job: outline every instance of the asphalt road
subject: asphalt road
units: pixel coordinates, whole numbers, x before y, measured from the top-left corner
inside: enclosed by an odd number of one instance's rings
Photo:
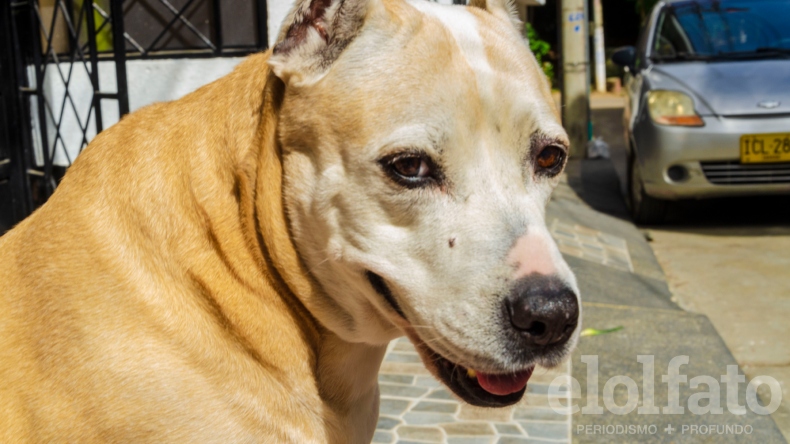
[[[687,311],[707,315],[750,380],[763,374],[778,379],[783,390],[782,404],[772,417],[790,442],[790,197],[758,197],[681,202],[673,207],[667,222],[660,226],[642,227],[666,276],[674,301]],[[613,165],[620,179],[622,193],[625,174],[625,148],[622,135],[621,110],[610,100],[596,107],[593,101],[594,134],[603,136],[610,146]],[[770,398],[766,390],[760,390],[761,396],[766,403]],[[622,211],[617,211],[617,217],[626,217]]]

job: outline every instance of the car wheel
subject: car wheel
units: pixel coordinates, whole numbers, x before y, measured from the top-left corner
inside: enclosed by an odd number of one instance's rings
[[[631,216],[636,223],[643,224],[655,224],[663,222],[667,210],[668,204],[666,201],[654,198],[646,194],[644,187],[638,162],[635,155],[630,154],[628,165],[628,191]]]

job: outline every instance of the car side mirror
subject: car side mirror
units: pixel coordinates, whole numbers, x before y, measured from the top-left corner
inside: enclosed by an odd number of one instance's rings
[[[611,58],[612,62],[620,66],[627,68],[630,72],[635,73],[636,55],[636,48],[632,46],[626,46],[617,49],[612,55]]]

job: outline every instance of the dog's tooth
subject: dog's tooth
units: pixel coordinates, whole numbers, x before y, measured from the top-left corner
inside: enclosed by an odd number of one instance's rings
[[[476,373],[475,371],[471,369],[467,369],[467,376],[474,379],[475,377],[476,379]]]

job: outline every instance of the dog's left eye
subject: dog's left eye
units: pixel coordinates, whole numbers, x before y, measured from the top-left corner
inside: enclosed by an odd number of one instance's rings
[[[379,161],[392,178],[402,185],[409,187],[417,187],[426,185],[437,180],[437,169],[435,165],[427,155],[416,153],[406,153],[387,157]]]
[[[565,150],[556,145],[548,145],[539,152],[536,157],[536,163],[540,172],[552,176],[558,173],[564,162],[565,158]]]

